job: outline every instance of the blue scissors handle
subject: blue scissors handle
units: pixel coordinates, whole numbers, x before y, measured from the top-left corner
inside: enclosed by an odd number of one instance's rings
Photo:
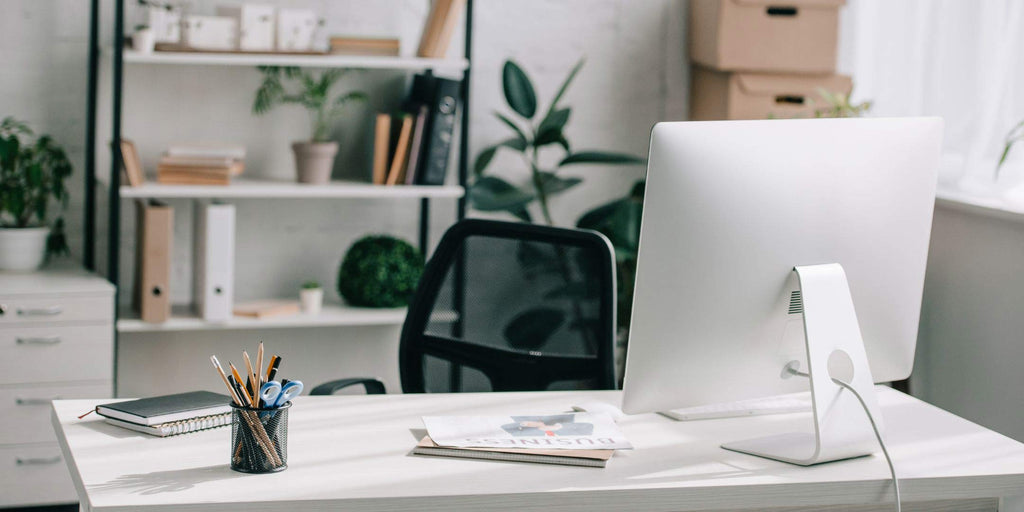
[[[273,407],[282,391],[282,387],[281,384],[275,381],[271,381],[266,383],[261,387],[259,396],[266,407]]]
[[[274,403],[273,407],[278,407],[284,405],[302,392],[304,386],[302,382],[297,380],[295,380],[283,385]]]

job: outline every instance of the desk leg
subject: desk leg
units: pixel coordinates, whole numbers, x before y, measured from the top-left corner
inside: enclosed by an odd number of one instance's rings
[[[1024,496],[1017,496],[1015,497],[1005,497],[1000,500],[999,508],[999,512],[1024,512]]]

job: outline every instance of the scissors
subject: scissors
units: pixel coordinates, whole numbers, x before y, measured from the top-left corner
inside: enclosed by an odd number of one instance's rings
[[[264,384],[260,389],[260,398],[264,403],[266,408],[275,408],[283,405],[301,393],[303,389],[303,382],[296,380],[287,382],[283,385],[276,381],[271,381]]]

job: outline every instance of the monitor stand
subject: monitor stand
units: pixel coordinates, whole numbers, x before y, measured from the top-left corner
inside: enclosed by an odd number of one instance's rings
[[[796,360],[783,369],[784,377],[799,375],[809,377],[810,383],[814,432],[795,432],[724,444],[721,448],[800,465],[809,465],[869,455],[876,450],[877,444],[867,415],[855,396],[831,380],[835,378],[850,384],[860,393],[872,415],[881,426],[881,421],[870,370],[845,272],[838,263],[795,267],[803,305],[803,318],[808,364],[807,373],[800,372]]]

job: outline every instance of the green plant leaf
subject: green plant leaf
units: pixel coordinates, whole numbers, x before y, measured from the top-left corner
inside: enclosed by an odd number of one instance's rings
[[[565,320],[565,313],[561,310],[550,308],[534,308],[516,315],[506,326],[503,331],[503,335],[510,346],[520,350],[536,350],[545,346],[550,338],[563,324]]]
[[[525,141],[518,137],[513,137],[502,142],[484,149],[477,157],[475,161],[473,170],[475,175],[480,176],[486,169],[495,155],[498,149],[505,147],[519,151],[523,151],[526,146]]]
[[[503,122],[513,130],[522,141],[524,149],[527,144],[527,139],[526,135],[523,130],[510,119],[506,116],[498,112],[494,112],[496,117]]]
[[[580,184],[583,180],[577,177],[573,177],[563,178],[553,173],[541,171],[539,173],[541,185],[545,193],[549,196],[563,192]]]
[[[525,206],[522,206],[508,210],[511,214],[523,221],[527,223],[533,223],[532,217],[528,210]]]
[[[503,69],[503,88],[506,101],[513,110],[521,116],[527,119],[532,119],[536,112],[537,103],[534,89],[531,82],[525,72],[512,60],[506,60]]]
[[[537,197],[534,194],[523,190],[499,178],[491,176],[485,176],[477,179],[469,189],[469,201],[475,209],[482,211],[511,211],[523,208]]]
[[[541,122],[538,128],[538,134],[543,135],[545,131],[552,130],[556,130],[560,131],[567,123],[570,117],[571,111],[570,107],[549,112]]]
[[[630,154],[598,151],[583,151],[570,154],[559,163],[559,167],[572,164],[645,164],[647,160]]]
[[[561,144],[565,140],[565,136],[560,129],[549,129],[539,133],[534,142],[534,146],[540,147],[551,144]]]
[[[585,63],[585,59],[580,59],[570,72],[552,100],[548,110],[549,114],[557,108],[559,102],[567,90],[569,86]]]

